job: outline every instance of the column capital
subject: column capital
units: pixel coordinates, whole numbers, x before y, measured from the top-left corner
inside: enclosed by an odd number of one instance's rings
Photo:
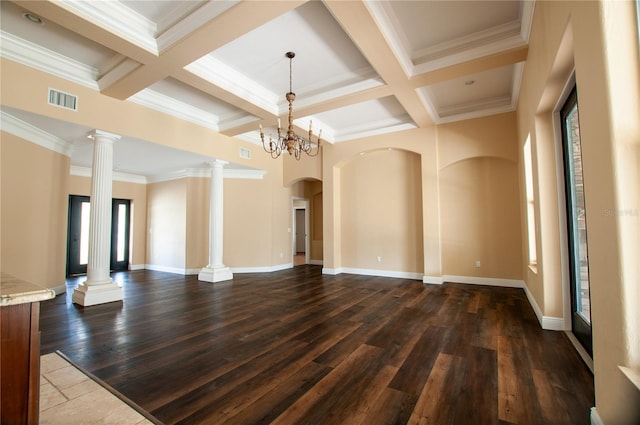
[[[104,141],[104,140],[108,140],[114,142],[115,142],[121,139],[121,136],[113,133],[111,133],[101,130],[96,129],[90,132],[87,137],[90,139],[96,141],[94,140],[100,139]]]
[[[211,168],[218,167],[218,168],[223,167],[228,164],[230,163],[227,161],[217,159],[212,161],[211,162],[210,160],[209,165]]]

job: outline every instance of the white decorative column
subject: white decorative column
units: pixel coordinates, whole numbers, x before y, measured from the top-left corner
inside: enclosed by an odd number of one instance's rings
[[[90,203],[89,232],[89,245],[87,271],[87,280],[80,284],[73,294],[73,302],[84,306],[88,306],[123,300],[123,289],[111,280],[110,274],[112,193],[113,161],[113,143],[121,138],[120,136],[95,129],[89,136],[94,142]]]
[[[213,282],[217,282],[230,280],[234,277],[231,271],[223,262],[223,167],[229,162],[217,160],[211,164],[212,167],[210,197],[209,232],[209,264],[199,272],[198,279],[202,281]]]

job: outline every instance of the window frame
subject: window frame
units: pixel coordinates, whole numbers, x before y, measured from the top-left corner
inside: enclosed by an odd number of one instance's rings
[[[533,155],[531,143],[531,136],[529,133],[523,145],[523,167],[525,182],[525,194],[527,206],[526,212],[527,218],[528,261],[529,267],[536,271],[537,265],[537,246],[536,223],[535,215],[536,207],[536,201],[534,188],[533,167]]]

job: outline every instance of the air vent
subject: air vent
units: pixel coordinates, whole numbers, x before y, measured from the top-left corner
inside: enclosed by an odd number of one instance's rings
[[[76,111],[78,102],[77,96],[54,89],[50,88],[48,94],[48,103],[51,105],[60,107],[71,110]]]
[[[246,159],[250,159],[251,157],[251,153],[250,149],[244,148],[241,147],[239,153],[240,157]]]

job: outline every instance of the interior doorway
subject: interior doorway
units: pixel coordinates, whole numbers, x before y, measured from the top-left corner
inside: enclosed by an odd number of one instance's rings
[[[294,267],[301,265],[309,264],[310,258],[309,235],[309,202],[305,199],[293,199],[293,228],[292,243],[293,263]]]

